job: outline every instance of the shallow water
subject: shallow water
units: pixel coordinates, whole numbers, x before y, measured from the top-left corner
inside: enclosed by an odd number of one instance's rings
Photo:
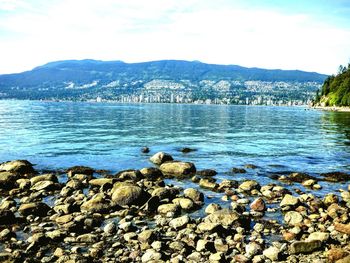
[[[125,169],[137,169],[152,165],[148,160],[151,155],[158,151],[164,151],[173,155],[175,159],[194,162],[198,169],[211,168],[220,172],[217,176],[219,180],[227,178],[241,180],[248,178],[257,180],[263,184],[276,181],[269,179],[269,175],[293,171],[307,172],[316,175],[323,172],[338,171],[350,172],[350,113],[325,112],[296,107],[235,106],[213,105],[145,104],[126,104],[14,101],[1,100],[0,105],[0,162],[16,159],[27,159],[33,163],[37,164],[36,169],[63,169],[75,165],[86,165],[98,169],[107,169],[115,172]],[[234,175],[226,174],[233,167],[241,167],[248,162],[257,165],[258,169],[247,169],[248,173]],[[347,186],[344,184],[321,183],[323,189],[317,192],[321,195]],[[197,151],[185,154],[178,151],[183,147],[195,148]],[[192,183],[186,181],[176,181],[170,181],[177,185],[189,187]],[[148,146],[152,151],[148,154],[142,154],[139,149],[143,146]],[[298,184],[297,187],[307,191]]]

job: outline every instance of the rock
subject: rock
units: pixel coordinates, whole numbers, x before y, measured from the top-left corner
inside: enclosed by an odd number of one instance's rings
[[[9,229],[6,228],[1,231],[0,232],[0,241],[4,242],[5,241],[10,239],[16,236],[16,234]]]
[[[280,250],[277,248],[273,246],[272,246],[268,248],[263,251],[263,254],[264,256],[272,261],[278,261],[279,257]]]
[[[209,189],[213,190],[217,189],[219,185],[213,181],[209,179],[202,178],[201,180],[200,178],[199,185],[200,187]]]
[[[34,202],[32,203],[26,203],[19,206],[18,212],[22,214],[24,216],[32,215],[35,216],[43,217],[47,215],[51,208],[46,204],[41,202]]]
[[[222,180],[218,187],[219,192],[220,191],[224,191],[229,190],[232,188],[237,188],[238,186],[238,182],[234,180],[231,180],[225,179],[223,180]]]
[[[150,168],[144,168],[140,170],[141,174],[146,178],[150,180],[155,180],[161,178],[163,178],[163,175],[161,171],[157,168],[153,167],[148,167]]]
[[[280,204],[280,206],[282,209],[288,207],[286,208],[294,207],[299,204],[299,200],[298,198],[293,196],[289,194],[286,194],[283,198]]]
[[[248,180],[239,185],[239,189],[244,190],[242,191],[247,191],[247,192],[252,190],[254,189],[258,189],[260,186],[256,181],[252,180]]]
[[[185,215],[183,216],[172,219],[169,223],[169,226],[176,230],[184,228],[190,221],[190,219],[188,215]]]
[[[149,153],[150,151],[149,147],[142,147],[141,150],[142,153]]]
[[[57,184],[52,181],[48,181],[46,180],[44,181],[39,181],[33,185],[30,189],[32,191],[39,191],[43,190],[48,191],[52,191],[58,188]]]
[[[259,167],[253,164],[245,164],[244,167],[248,169],[256,169]]]
[[[337,223],[338,222],[334,223],[334,229],[339,232],[349,235],[350,235],[350,223],[347,224]]]
[[[158,187],[154,189],[152,193],[152,196],[156,196],[159,197],[160,200],[165,199],[172,199],[178,194],[178,190],[174,188],[166,187]]]
[[[195,174],[196,173],[196,169],[194,164],[189,162],[177,162],[173,161],[171,162],[167,162],[160,165],[160,169],[162,172],[163,173],[167,175],[178,176],[190,176]]]
[[[332,172],[328,173],[325,173],[319,174],[324,177],[326,181],[335,182],[342,182],[349,181],[350,179],[350,174],[345,173],[341,172]]]
[[[264,200],[260,197],[256,199],[250,204],[250,208],[255,211],[262,212],[266,210],[266,206]]]
[[[68,215],[64,215],[56,218],[55,221],[57,224],[61,224],[61,225],[65,224],[74,220],[74,216],[71,214],[66,214]]]
[[[218,173],[215,170],[211,169],[203,169],[205,170],[197,171],[197,175],[199,175],[205,177],[211,177],[216,175]]]
[[[149,261],[158,262],[160,259],[161,261],[162,256],[161,253],[158,252],[154,249],[147,249],[143,256],[142,255],[141,261],[144,262],[151,262]]]
[[[14,213],[10,210],[0,210],[0,226],[9,225],[15,223],[15,217]]]
[[[92,196],[90,200],[86,201],[82,204],[80,208],[82,212],[101,213],[105,213],[107,212],[111,209],[112,205],[111,201],[109,199],[105,194],[101,193],[98,193],[93,196]]]
[[[30,181],[30,182],[32,186],[41,181],[51,181],[57,183],[58,181],[57,177],[55,176],[57,175],[51,174],[41,174],[43,175],[39,175],[31,178]]]
[[[138,186],[134,185],[124,185],[122,184],[118,186],[120,187],[113,187],[112,196],[112,201],[116,204],[121,206],[128,205],[141,205],[145,203],[148,199],[148,197],[146,193]]]
[[[307,241],[309,241],[318,240],[322,242],[326,242],[329,238],[330,234],[326,232],[314,232],[312,233],[311,233],[307,239]]]
[[[155,234],[153,230],[149,229],[142,231],[138,236],[138,240],[142,243],[149,243],[153,241],[155,237]]]
[[[123,236],[124,240],[128,242],[132,242],[132,241],[137,239],[137,234],[134,232],[128,232],[130,233],[125,233]]]
[[[173,161],[173,157],[169,154],[163,152],[159,152],[155,154],[150,158],[150,161],[155,164],[160,165],[164,163],[169,161]]]
[[[302,184],[303,186],[308,187],[313,187],[317,182],[317,181],[313,179],[309,179],[302,182]]]
[[[336,261],[336,263],[349,263],[350,261],[350,256],[347,256],[343,258]]]
[[[303,222],[303,218],[301,214],[295,211],[290,211],[286,213],[284,217],[284,221],[289,225],[294,226],[301,224]]]
[[[189,198],[195,202],[196,203],[202,203],[204,201],[204,197],[203,193],[197,190],[197,189],[192,188],[188,188],[184,190],[184,196]]]
[[[96,179],[92,179],[88,181],[90,182],[88,182],[91,186],[95,186],[100,187],[106,184],[110,184],[113,185],[115,181],[115,179],[111,178],[100,178]]]
[[[287,176],[286,180],[289,181],[293,182],[302,183],[304,181],[311,179],[316,180],[316,178],[305,173],[304,173],[294,172],[296,173],[291,173],[291,174]]]
[[[22,174],[34,174],[35,172],[34,168],[33,170],[33,166],[30,162],[26,160],[13,160],[15,161],[11,161],[5,162],[0,164],[0,171],[5,171]]]
[[[197,150],[195,149],[189,148],[187,147],[183,147],[185,148],[182,148],[179,150],[183,153],[189,153]]]
[[[223,226],[231,226],[240,219],[240,218],[239,214],[233,211],[231,211],[227,209],[221,209],[223,210],[219,210],[209,215],[204,218],[204,222],[211,223],[215,223],[220,224]]]
[[[4,171],[5,172],[0,172],[0,188],[7,189],[11,189],[16,186],[16,181],[18,177],[15,173]]]
[[[232,168],[231,171],[233,173],[246,173],[246,170],[242,168]]]
[[[217,228],[218,229],[223,227],[218,223],[204,222],[203,222],[197,225],[197,227],[198,231],[202,233],[207,232],[216,232]]]
[[[245,248],[246,254],[244,254],[248,257],[246,258],[251,258],[257,254],[261,251],[261,247],[258,243],[254,242],[250,242],[252,243],[248,243]]]
[[[108,235],[112,235],[116,233],[116,228],[117,230],[116,223],[114,222],[109,222],[109,223],[105,225],[103,229],[104,233]]]
[[[205,209],[205,213],[208,214],[212,214],[217,211],[222,209],[220,205],[215,203],[212,203],[208,205]]]
[[[76,238],[77,242],[86,243],[94,243],[98,241],[98,237],[94,234],[86,233],[88,234],[84,234],[80,235]]]
[[[125,171],[121,171],[114,176],[122,180],[129,180],[138,181],[144,178],[144,177],[140,171],[138,170],[123,170]]]
[[[224,257],[224,253],[222,252],[216,252],[218,253],[211,254],[209,257],[209,261],[212,262],[220,262],[222,261]]]
[[[339,199],[338,201],[338,196],[332,193],[327,194],[324,198],[323,201],[326,206],[328,206],[334,203],[338,203]]]
[[[213,243],[208,240],[200,239],[197,242],[196,247],[196,251],[200,252],[203,251],[210,250],[208,251],[213,251]]]
[[[331,248],[326,252],[327,258],[329,262],[336,262],[336,261],[346,257],[349,256],[349,252],[346,251],[346,250],[339,248]]]
[[[289,250],[290,254],[297,254],[301,253],[305,254],[306,253],[310,253],[322,247],[322,242],[318,240],[313,240],[311,241],[296,241],[291,244]]]
[[[166,215],[167,213],[171,213],[178,214],[180,210],[179,206],[175,204],[162,204],[164,205],[160,205],[157,210],[158,212],[158,213]]]
[[[77,174],[82,174],[90,176],[92,176],[95,170],[89,167],[83,166],[74,166],[72,167],[67,169],[68,176],[71,177],[72,177]]]
[[[350,202],[350,192],[343,191],[342,193],[341,191],[341,196],[344,202]]]
[[[187,198],[176,198],[172,200],[173,203],[178,205],[184,210],[189,211],[187,210],[192,210],[195,206],[193,201],[191,199]]]

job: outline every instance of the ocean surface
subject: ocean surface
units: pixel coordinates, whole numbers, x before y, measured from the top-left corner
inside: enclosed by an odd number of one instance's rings
[[[207,168],[216,169],[219,173],[216,177],[219,181],[226,178],[240,180],[247,178],[258,180],[262,183],[279,182],[270,178],[272,174],[285,174],[289,172],[305,172],[316,176],[320,173],[335,171],[350,172],[350,113],[326,112],[299,107],[236,106],[216,105],[146,104],[129,104],[27,101],[0,100],[0,162],[17,159],[26,159],[35,164],[37,169],[62,169],[77,165],[84,165],[99,169],[107,169],[113,173],[125,169],[137,169],[152,166],[148,157],[159,151],[170,153],[175,159],[194,162],[198,170]],[[248,169],[246,174],[233,175],[228,172],[234,167],[242,167],[246,164],[255,164],[258,169]],[[346,189],[347,184],[320,183],[323,187],[320,193],[335,191],[340,188]],[[189,186],[193,184],[188,180],[171,182],[176,184]],[[147,145],[152,151],[148,154],[142,154],[140,148]],[[197,150],[189,153],[183,153],[179,150],[184,147],[188,147]]]

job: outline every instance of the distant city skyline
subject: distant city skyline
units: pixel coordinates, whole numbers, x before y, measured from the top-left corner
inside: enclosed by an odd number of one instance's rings
[[[167,59],[190,60],[198,60],[205,63],[218,64],[233,64],[248,67],[257,67],[271,69],[295,69],[330,74],[336,73],[340,64],[344,65],[350,62],[350,2],[343,0],[311,0],[307,1],[247,0],[151,0],[147,1],[137,0],[124,1],[120,0],[54,0],[50,1],[38,0],[0,0],[0,74],[22,72],[51,61],[73,59],[119,60],[127,62],[141,62]]]

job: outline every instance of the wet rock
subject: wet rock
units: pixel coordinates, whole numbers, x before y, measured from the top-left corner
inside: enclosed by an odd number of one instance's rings
[[[35,173],[35,169],[34,171],[33,166],[29,161],[25,160],[13,160],[15,161],[11,161],[5,162],[0,164],[0,171],[5,171],[17,173],[22,174],[33,174]]]
[[[158,252],[154,249],[147,249],[145,253],[144,254],[141,259],[143,263],[144,262],[151,262],[149,261],[158,262],[160,259],[161,261],[162,256],[161,253]]]
[[[142,153],[149,153],[150,151],[149,147],[142,147],[141,150]]]
[[[257,181],[252,180],[248,180],[239,185],[239,189],[241,189],[243,191],[251,191],[251,190],[260,188],[260,186]]]
[[[144,178],[144,177],[140,171],[138,170],[123,170],[125,171],[121,171],[114,176],[122,180],[129,180],[138,181]]]
[[[242,168],[235,168],[235,167],[231,169],[231,172],[234,173],[246,173],[246,170]]]
[[[192,188],[188,188],[184,190],[184,196],[191,199],[192,200],[196,203],[200,203],[204,202],[204,194],[196,189]]]
[[[197,171],[197,175],[205,177],[212,177],[216,175],[218,173],[215,170],[211,169],[205,169],[203,170]]]
[[[18,177],[17,175],[11,172],[3,171],[5,172],[0,172],[0,188],[7,189],[11,189],[16,186],[16,181]]]
[[[299,204],[299,200],[298,198],[293,196],[289,194],[286,194],[283,198],[280,204],[281,209],[284,210],[289,210],[293,207],[294,207]]]
[[[203,178],[204,179],[200,179],[199,184],[200,187],[205,188],[212,190],[213,190],[217,189],[219,185],[212,180]]]
[[[350,174],[345,173],[341,172],[332,172],[328,173],[323,173],[319,175],[323,176],[326,181],[335,182],[340,182],[349,181],[350,179]]]
[[[176,230],[184,228],[190,221],[190,219],[188,215],[186,215],[176,218],[172,219],[169,223],[169,226]]]
[[[58,184],[54,183],[53,181],[49,181],[45,180],[46,181],[39,181],[33,185],[30,189],[32,191],[39,191],[43,190],[48,191],[52,191],[59,188]]]
[[[40,202],[34,202],[32,203],[26,203],[19,206],[18,212],[25,216],[31,215],[36,216],[43,217],[47,215],[47,214],[51,209],[47,204]]]
[[[180,207],[178,205],[174,204],[162,204],[164,205],[160,205],[157,210],[158,210],[158,213],[165,215],[169,213],[173,213],[175,215],[179,213],[180,211]]]
[[[84,202],[81,206],[81,211],[87,212],[98,213],[105,213],[109,211],[111,209],[112,205],[111,201],[107,197],[105,194],[101,193],[98,193],[93,196],[92,196],[90,200]]]
[[[317,182],[317,181],[313,179],[309,179],[307,180],[302,182],[302,185],[306,187],[313,187]]]
[[[195,205],[193,201],[191,199],[187,198],[176,198],[172,200],[173,203],[179,205],[182,209],[187,211],[190,210],[194,209]]]
[[[227,209],[221,209],[223,210],[219,210],[209,215],[204,218],[204,222],[211,223],[215,223],[219,224],[223,226],[231,226],[240,219],[240,218],[239,214],[233,211],[231,211]]]
[[[295,211],[290,211],[286,213],[284,217],[284,221],[289,225],[294,226],[301,224],[303,222],[303,218],[301,214]]]
[[[159,178],[162,178],[163,176],[162,172],[157,168],[153,167],[148,167],[150,168],[144,168],[140,170],[141,174],[146,178],[150,180],[155,180]]]
[[[173,161],[173,157],[169,154],[163,152],[159,152],[155,154],[150,158],[150,161],[155,164],[160,165],[164,163],[169,161]]]
[[[57,177],[55,176],[57,175],[51,174],[41,174],[43,175],[39,175],[31,178],[30,181],[30,182],[32,186],[41,181],[51,181],[57,183],[58,181]]]
[[[263,251],[263,254],[264,256],[272,261],[278,261],[279,257],[280,251],[279,249],[273,246],[272,246],[268,248]]]
[[[220,205],[218,204],[212,203],[208,205],[205,209],[205,213],[208,214],[212,214],[217,211],[222,209]]]
[[[113,187],[112,197],[112,201],[116,204],[120,206],[129,205],[141,205],[145,203],[148,199],[148,197],[146,193],[138,186],[132,185],[124,185],[122,184],[117,187]]]
[[[244,167],[248,169],[256,169],[259,167],[253,164],[245,164]]]
[[[92,186],[96,186],[100,187],[106,184],[111,184],[113,185],[115,181],[115,179],[111,178],[100,178],[96,179],[90,179],[88,183]]]
[[[322,247],[322,242],[318,240],[313,240],[311,241],[297,241],[293,242],[290,246],[289,253],[291,254],[295,254],[304,253],[302,254],[310,253]]]
[[[338,203],[339,199],[338,201],[338,196],[332,193],[327,194],[324,198],[323,201],[326,206],[328,206],[334,203]]]
[[[155,188],[152,193],[152,196],[156,196],[159,197],[160,200],[165,199],[172,199],[177,195],[179,191],[177,189],[168,187],[157,187],[159,188]]]
[[[307,239],[307,241],[309,241],[318,240],[322,242],[326,242],[329,238],[330,234],[326,232],[314,232],[312,233],[311,233]]]
[[[287,176],[286,180],[289,181],[293,182],[302,183],[304,181],[311,179],[316,180],[316,178],[305,173],[294,172]]]
[[[78,206],[70,203],[68,204],[63,204],[54,206],[53,208],[56,213],[61,215],[65,214],[69,214],[74,212],[78,212],[80,210]]]
[[[197,150],[195,149],[189,148],[187,147],[183,147],[185,148],[182,148],[179,150],[183,153],[189,153]]]
[[[77,174],[82,174],[90,176],[92,176],[95,170],[89,167],[83,166],[74,166],[72,167],[67,169],[67,173],[69,177],[72,177],[76,175]]]
[[[167,162],[160,165],[160,169],[162,172],[163,173],[167,175],[178,176],[190,176],[196,173],[196,168],[194,164],[189,162],[177,162],[173,161],[171,162]]]
[[[256,199],[250,204],[250,208],[255,211],[262,212],[266,210],[266,207],[265,202],[262,198],[258,198]]]
[[[339,223],[335,222],[337,223],[334,223],[334,229],[339,232],[349,235],[350,235],[350,222],[349,224],[345,224]]]

